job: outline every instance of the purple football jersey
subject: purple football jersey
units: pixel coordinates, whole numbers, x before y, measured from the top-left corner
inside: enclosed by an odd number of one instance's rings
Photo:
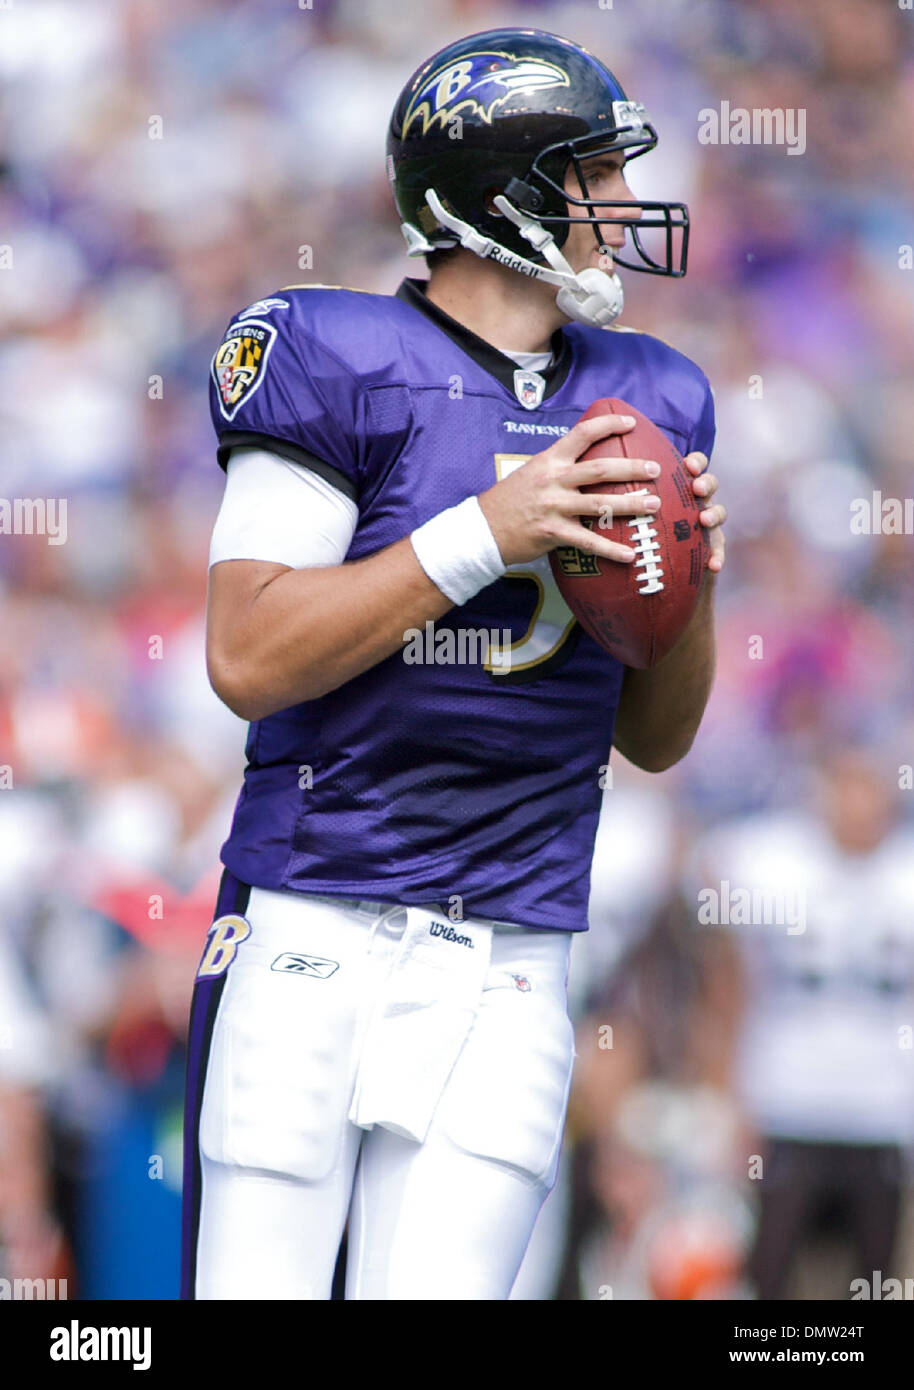
[[[465,913],[530,927],[586,930],[591,858],[624,668],[580,629],[558,592],[546,557],[519,566],[407,642],[405,648],[325,696],[272,715],[250,725],[244,783],[221,859],[237,878],[255,887],[447,906],[457,894]],[[656,422],[682,454],[699,449],[710,456],[714,434],[713,403],[706,377],[690,360],[650,335],[567,325],[553,337],[554,363],[538,380],[426,301],[421,283],[407,280],[394,297],[323,287],[284,289],[233,319],[212,363],[211,404],[223,467],[233,446],[256,445],[310,466],[357,502],[359,517],[348,560],[387,548],[439,512],[483,491],[568,430],[597,397],[621,397]]]

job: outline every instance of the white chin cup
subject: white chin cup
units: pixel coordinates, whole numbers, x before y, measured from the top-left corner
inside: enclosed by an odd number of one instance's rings
[[[623,286],[615,272],[608,274],[592,266],[578,272],[575,278],[578,289],[567,286],[560,289],[556,297],[556,303],[561,312],[572,320],[599,327],[606,327],[613,323],[622,312],[624,301]]]
[[[540,223],[516,207],[502,194],[494,198],[495,207],[518,228],[522,237],[548,262],[548,268],[519,255],[480,233],[469,224],[445,209],[435,190],[430,188],[426,192],[426,201],[438,223],[456,236],[460,245],[484,259],[492,258],[512,269],[558,287],[557,306],[568,318],[596,327],[609,327],[623,310],[623,287],[614,271],[609,274],[592,266],[576,274],[555,243],[553,234]],[[410,224],[403,224],[411,254],[422,253],[424,238]]]

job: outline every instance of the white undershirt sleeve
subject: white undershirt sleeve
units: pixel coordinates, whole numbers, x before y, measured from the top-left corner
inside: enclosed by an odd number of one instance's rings
[[[343,563],[356,528],[359,513],[356,504],[326,480],[302,464],[294,463],[268,450],[249,448],[233,449],[227,462],[225,491],[211,539],[209,565],[234,559],[255,560],[284,564],[294,569],[337,565]]]

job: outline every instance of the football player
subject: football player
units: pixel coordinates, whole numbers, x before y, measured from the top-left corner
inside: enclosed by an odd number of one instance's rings
[[[712,587],[723,562],[722,510],[706,468],[714,431],[711,389],[696,365],[651,336],[611,330],[623,306],[615,264],[657,275],[685,274],[689,220],[684,205],[631,199],[624,164],[654,148],[656,131],[602,62],[567,40],[529,29],[473,34],[427,60],[399,96],[388,133],[388,172],[411,254],[427,257],[429,281],[406,279],[393,297],[317,285],[282,289],[235,314],[213,360],[211,398],[226,488],[209,555],[208,668],[216,693],[250,724],[244,784],[223,855],[224,881],[194,988],[186,1108],[184,1297],[327,1299],[348,1221],[347,1299],[506,1299],[556,1170],[575,1053],[565,989],[572,936],[586,929],[590,862],[610,744],[643,768],[661,772],[688,752],[705,707],[713,672]],[[660,470],[649,460],[579,461],[591,444],[634,424],[620,415],[575,423],[597,397],[627,399],[662,427],[688,461],[713,546],[702,600],[679,644],[655,670],[628,671],[581,632],[553,583],[547,553],[560,543],[623,565],[635,555],[580,519],[633,514],[644,498],[581,493],[584,484],[648,479]]]

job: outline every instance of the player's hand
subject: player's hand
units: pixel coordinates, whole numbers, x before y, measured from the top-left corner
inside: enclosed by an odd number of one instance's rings
[[[699,520],[709,531],[711,554],[708,561],[708,569],[715,573],[719,573],[725,564],[725,538],[721,528],[728,515],[724,504],[716,503],[712,506],[706,506],[700,514]],[[719,484],[717,477],[704,471],[708,465],[708,458],[700,452],[693,452],[684,458],[685,467],[693,474],[693,492],[700,501],[707,503],[716,492]]]
[[[636,557],[633,549],[610,540],[597,529],[598,519],[636,515],[658,510],[661,499],[640,494],[581,493],[579,489],[586,484],[645,481],[660,475],[658,463],[641,459],[607,458],[584,462],[579,458],[596,442],[612,435],[627,433],[635,424],[631,417],[603,414],[577,423],[569,433],[478,497],[505,565],[530,561],[561,545],[573,545],[585,552],[628,564]],[[594,530],[582,524],[580,517],[594,517]]]

